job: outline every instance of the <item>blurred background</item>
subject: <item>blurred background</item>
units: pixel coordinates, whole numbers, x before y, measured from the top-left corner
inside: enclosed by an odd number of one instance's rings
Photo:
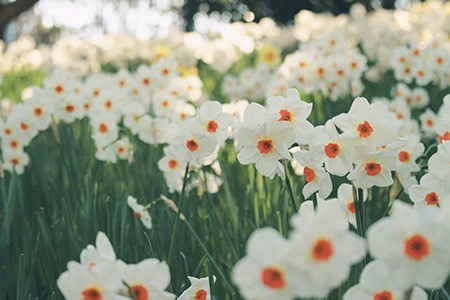
[[[209,31],[220,31],[222,25],[234,21],[257,22],[264,17],[270,17],[280,24],[292,24],[294,16],[301,10],[305,9],[317,12],[328,12],[335,15],[349,12],[351,6],[356,3],[360,3],[369,11],[381,7],[388,9],[405,8],[420,0],[208,0],[204,1],[196,0],[0,0],[0,38],[7,43],[15,40],[21,35],[25,34],[33,36],[37,43],[51,44],[61,36],[69,34],[75,34],[81,37],[88,37],[104,34],[132,34],[140,38],[160,37],[166,35],[174,27],[190,31],[194,30],[201,33]]]

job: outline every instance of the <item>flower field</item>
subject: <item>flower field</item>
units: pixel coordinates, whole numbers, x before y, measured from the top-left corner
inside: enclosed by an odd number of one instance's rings
[[[349,16],[337,16],[300,11],[293,26],[281,27],[268,18],[256,23],[233,23],[221,32],[206,35],[174,31],[166,38],[143,40],[130,36],[105,36],[90,40],[66,35],[51,46],[37,45],[31,37],[23,37],[7,46],[0,44],[0,154],[0,299],[198,299],[343,299],[347,300],[450,299],[450,4],[430,1],[405,10],[365,12],[364,8],[354,5]]]

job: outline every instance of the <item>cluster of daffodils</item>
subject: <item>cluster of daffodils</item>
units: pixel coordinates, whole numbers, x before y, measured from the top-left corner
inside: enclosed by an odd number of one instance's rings
[[[220,167],[217,162],[218,151],[228,138],[230,133],[229,128],[233,123],[233,118],[231,114],[224,112],[221,104],[216,101],[207,101],[199,107],[194,117],[185,120],[175,130],[172,138],[168,141],[168,145],[164,147],[164,156],[159,160],[158,164],[160,169],[163,173],[170,191],[181,191],[184,177],[187,176],[187,164],[193,169],[199,170],[200,182],[205,182],[204,189],[210,192],[217,192],[222,180],[216,175],[220,175]],[[214,171],[213,173],[202,172],[203,166],[211,166]]]
[[[448,72],[444,68],[447,64],[449,52],[448,34],[450,25],[449,18],[450,12],[448,3],[443,3],[439,1],[428,1],[424,3],[417,3],[406,9],[387,10],[377,9],[368,14],[362,5],[353,5],[349,15],[341,15],[337,17],[325,14],[316,14],[306,11],[300,12],[296,17],[294,31],[297,38],[302,42],[306,42],[314,38],[325,36],[331,32],[343,32],[349,34],[357,39],[364,53],[373,64],[366,74],[366,78],[376,82],[389,69],[393,69],[398,80],[404,80],[409,83],[415,78],[417,84],[422,85],[432,82],[439,84],[442,88],[449,85]]]
[[[428,138],[437,138],[441,142],[450,139],[450,124],[448,120],[448,116],[450,112],[450,96],[446,95],[444,98],[444,103],[440,108],[437,114],[428,108],[419,116],[422,131],[424,136]]]
[[[241,164],[255,164],[256,169],[265,176],[273,177],[277,174],[283,178],[285,175],[284,167],[280,161],[282,159],[291,160],[291,155],[288,148],[297,140],[301,145],[307,142],[306,138],[313,126],[307,119],[311,112],[312,108],[312,104],[301,101],[298,91],[294,89],[289,89],[287,93],[287,98],[280,96],[271,97],[267,99],[268,108],[256,103],[252,103],[248,105],[244,112],[243,121],[237,126],[236,138],[241,148],[237,158]]]
[[[315,92],[320,92],[333,101],[337,101],[340,98],[348,95],[359,96],[362,92],[364,87],[361,81],[362,75],[367,69],[367,58],[357,50],[355,43],[345,35],[338,33],[332,33],[318,39],[302,44],[301,49],[287,56],[273,77],[268,88],[269,94],[278,94],[285,90],[289,86],[296,87],[303,92],[307,94],[311,94]]]
[[[170,283],[170,272],[167,264],[155,258],[146,259],[136,264],[128,264],[116,258],[115,252],[108,238],[103,232],[98,232],[96,239],[96,244],[87,246],[81,253],[80,262],[70,261],[67,265],[67,270],[58,277],[57,284],[65,299],[84,299],[88,300],[111,299],[132,299],[145,300],[149,299],[164,300],[176,299],[181,300],[194,299],[211,300],[209,280],[207,277],[198,279],[194,277],[188,277],[192,285],[178,297],[166,290]]]
[[[50,50],[48,46],[44,45],[40,45],[38,46],[33,38],[29,36],[20,36],[17,40],[12,42],[6,47],[2,40],[0,43],[0,74],[4,74],[8,72],[13,72],[25,69],[31,69],[44,68],[50,64]]]
[[[259,64],[254,68],[248,68],[243,70],[237,77],[232,75],[226,75],[223,82],[222,89],[225,95],[231,100],[247,99],[253,101],[257,101],[265,98],[267,93],[267,83],[273,77],[273,73],[267,64]]]
[[[444,211],[422,210],[415,210],[412,206],[399,201],[395,201],[393,207],[392,215],[382,219],[371,226],[367,232],[370,254],[375,260],[366,266],[360,278],[359,284],[349,289],[343,299],[370,299],[376,295],[384,295],[387,299],[406,298],[407,291],[412,294],[410,299],[428,299],[427,295],[420,287],[428,289],[441,288],[449,276],[450,268],[450,255],[447,250],[450,244],[448,212]]]
[[[266,299],[323,298],[349,278],[351,265],[361,261],[368,253],[373,260],[363,270],[358,284],[348,290],[343,297],[347,300],[366,299],[428,299],[425,289],[437,289],[443,286],[450,274],[450,253],[446,250],[450,245],[449,217],[450,204],[450,128],[447,118],[450,114],[450,97],[446,96],[438,113],[430,117],[433,126],[428,136],[438,142],[437,152],[430,157],[427,166],[419,165],[419,158],[425,159],[418,121],[411,120],[411,102],[399,96],[395,101],[375,101],[371,104],[364,98],[356,98],[348,112],[335,116],[324,125],[313,127],[307,120],[312,106],[300,100],[297,90],[289,89],[286,97],[271,97],[267,99],[267,108],[253,102],[245,109],[243,122],[237,126],[237,136],[241,149],[237,157],[242,164],[254,163],[257,170],[265,176],[285,176],[281,160],[290,161],[293,153],[295,172],[304,176],[303,196],[307,198],[317,193],[317,209],[310,200],[303,203],[298,214],[290,218],[293,230],[287,239],[271,228],[259,229],[252,233],[247,244],[247,255],[233,267],[233,279],[245,299]],[[367,229],[367,240],[348,230],[348,223],[358,229],[355,203],[367,199],[368,190],[374,186],[387,187],[394,185],[394,172],[414,206],[398,200],[394,201],[391,215],[380,219]],[[345,176],[353,184],[342,184],[337,191],[338,198],[327,200],[333,189],[330,175]],[[421,169],[428,171],[417,181]],[[357,188],[362,199],[356,200]]]
[[[291,218],[291,224],[294,228],[287,240],[272,228],[265,228],[254,231],[247,242],[247,255],[234,266],[232,275],[235,282],[238,286],[242,295],[247,299],[293,299],[297,297],[308,298],[325,298],[331,289],[339,286],[349,276],[351,265],[361,260],[366,255],[366,246],[364,240],[348,229],[348,222],[343,210],[332,205],[325,205],[315,212],[305,209]]]
[[[418,46],[403,46],[393,50],[391,54],[390,66],[394,73],[396,80],[408,83],[415,81],[416,84],[420,86],[425,86],[432,82],[444,89],[450,85],[450,46],[437,41],[433,44],[429,45],[423,49]]]
[[[114,74],[99,73],[90,75],[83,81],[73,74],[62,70],[56,70],[46,77],[42,88],[34,87],[31,96],[22,103],[14,105],[6,119],[2,122],[0,136],[5,169],[20,174],[30,161],[24,149],[38,133],[59,122],[69,123],[87,117],[92,129],[92,135],[96,148],[95,155],[98,160],[114,162],[118,159],[132,160],[133,149],[128,137],[121,129],[125,128],[133,135],[137,135],[141,141],[150,144],[160,144],[168,141],[170,130],[166,130],[170,123],[174,126],[195,113],[195,108],[191,103],[198,101],[202,95],[200,78],[187,69],[180,69],[180,65],[173,57],[160,60],[151,66],[141,65],[135,74],[123,69]]]
[[[273,177],[276,173],[284,179],[284,167],[280,160],[285,159],[289,161],[293,158],[301,166],[306,183],[303,189],[303,195],[307,198],[316,192],[323,198],[328,197],[332,191],[332,182],[330,174],[337,176],[346,176],[356,187],[366,189],[374,186],[385,187],[393,184],[392,171],[399,171],[408,178],[419,169],[415,161],[423,152],[424,148],[420,140],[399,135],[401,125],[393,113],[389,112],[387,105],[382,102],[370,103],[364,98],[356,98],[349,111],[333,118],[324,125],[314,127],[307,119],[312,111],[312,105],[301,100],[296,89],[289,89],[286,98],[280,96],[267,98],[267,108],[253,102],[245,109],[243,122],[237,127],[237,139],[242,148],[238,155],[238,160],[243,164],[255,164],[256,169],[265,176]]]
[[[254,231],[247,242],[247,254],[233,268],[233,278],[245,299],[266,299],[325,298],[331,290],[340,286],[350,275],[351,265],[360,262],[368,253],[374,260],[365,266],[358,284],[347,290],[342,299],[347,300],[392,299],[429,299],[424,289],[440,288],[445,282],[450,272],[450,254],[446,250],[450,246],[449,223],[444,213],[425,214],[400,201],[394,202],[392,215],[375,223],[369,228],[367,241],[349,230],[345,212],[335,199],[321,201],[315,211],[310,201],[305,202],[298,213],[291,218],[292,231],[287,240],[272,228],[265,228]]]
[[[259,23],[250,23],[235,22],[230,24],[225,28],[219,32],[209,32],[206,37],[196,33],[187,33],[183,39],[188,49],[199,59],[208,64],[212,68],[217,71],[223,73],[227,72],[232,65],[245,55],[251,53],[256,50],[258,53],[258,60],[272,67],[279,63],[280,55],[280,49],[292,47],[296,42],[291,29],[288,27],[278,27],[272,19],[268,18],[262,18]]]
[[[268,87],[264,86],[267,91],[266,96],[282,93],[288,86],[293,86],[308,94],[318,91],[334,101],[347,95],[360,96],[364,88],[362,78],[377,82],[387,71],[392,70],[397,81],[424,86],[431,84],[438,85],[440,89],[445,89],[450,85],[449,71],[450,45],[448,41],[448,31],[445,30],[448,18],[448,8],[443,7],[440,2],[435,1],[428,5],[415,5],[409,10],[388,11],[379,9],[368,15],[361,6],[353,6],[351,15],[335,17],[324,14],[316,14],[306,11],[300,12],[296,17],[296,26],[291,30],[300,42],[300,51],[289,54],[273,76]],[[233,96],[242,97],[242,92],[238,93],[233,87],[236,86],[232,80],[226,80],[224,87],[225,93],[235,100]],[[241,84],[246,90],[251,83],[245,81]],[[422,15],[427,15],[427,21],[421,23]],[[243,77],[246,78],[248,70],[243,70]],[[272,50],[268,56],[277,57]],[[393,47],[386,47],[387,43]],[[252,99],[250,93],[248,98]]]

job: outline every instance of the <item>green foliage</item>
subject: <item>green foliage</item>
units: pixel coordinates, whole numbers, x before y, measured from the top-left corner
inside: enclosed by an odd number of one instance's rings
[[[0,85],[0,96],[5,97],[9,99],[14,103],[21,101],[21,92],[26,88],[32,85],[41,85],[45,77],[45,73],[40,70],[36,70],[24,69],[20,71],[8,73],[4,75],[2,85]]]

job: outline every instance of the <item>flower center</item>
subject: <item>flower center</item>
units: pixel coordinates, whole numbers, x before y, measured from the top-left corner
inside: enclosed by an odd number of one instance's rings
[[[83,299],[84,300],[100,300],[102,299],[102,295],[100,291],[96,288],[89,288],[82,291]]]
[[[61,94],[64,90],[64,88],[60,85],[56,85],[54,89],[57,94]]]
[[[414,234],[405,241],[405,248],[404,250],[406,255],[413,259],[417,261],[419,261],[423,258],[429,254],[429,247],[428,242],[426,238],[419,234]]]
[[[148,292],[146,288],[144,286],[140,285],[135,285],[130,288],[134,291],[134,292],[136,300],[148,300]]]
[[[265,60],[269,62],[275,61],[274,60],[276,56],[275,53],[272,51],[270,51],[266,53],[265,56]]]
[[[106,133],[108,130],[108,128],[106,124],[102,123],[101,123],[98,128],[100,133]]]
[[[143,84],[146,86],[150,84],[150,79],[148,78],[144,78],[143,80]]]
[[[20,126],[22,130],[27,130],[28,129],[28,125],[26,123],[22,122],[21,121]]]
[[[382,291],[375,294],[374,295],[373,300],[392,300],[393,298],[392,292],[385,290]]]
[[[174,169],[176,168],[178,164],[176,160],[172,159],[173,160],[169,160],[168,164],[170,169]]]
[[[74,109],[75,109],[73,105],[70,104],[66,106],[65,109],[66,111],[70,113],[74,111]]]
[[[197,290],[194,296],[194,299],[197,300],[206,300],[207,298],[207,292],[205,290],[201,289]]]
[[[409,162],[410,160],[410,156],[409,152],[405,151],[400,151],[398,155],[398,158],[400,162]]]
[[[260,152],[260,153],[265,154],[272,152],[273,146],[272,140],[261,140],[259,141],[258,142],[257,147]]]
[[[218,126],[217,122],[216,122],[212,120],[207,123],[207,131],[211,133],[215,133],[217,130]]]
[[[324,76],[325,73],[325,69],[321,67],[320,66],[317,70],[317,72],[320,77]]]
[[[370,162],[366,164],[365,169],[367,175],[371,176],[375,176],[380,173],[381,169],[381,165],[378,163],[372,162]]]
[[[438,137],[441,144],[443,141],[447,141],[450,140],[450,132],[448,131],[447,131],[441,136],[442,135],[438,135]]]
[[[437,205],[439,202],[439,197],[437,193],[435,192],[430,192],[432,193],[428,193],[425,197],[425,201],[427,204],[428,205]]]
[[[142,215],[141,213],[136,212],[135,215],[137,219],[141,219]]]
[[[196,151],[197,150],[199,146],[197,142],[196,141],[192,139],[193,140],[188,140],[186,144],[186,147],[192,152]]]
[[[333,254],[333,248],[332,243],[328,240],[324,239],[320,239],[318,240],[317,240],[312,249],[312,255],[315,260],[320,261],[325,261],[329,259]]]
[[[42,113],[42,109],[38,107],[34,109],[34,113],[36,116],[40,116]]]
[[[111,100],[107,100],[105,103],[105,107],[109,109],[112,107],[112,101]]]
[[[283,272],[279,269],[274,267],[267,267],[262,270],[261,279],[263,284],[268,287],[272,289],[280,289],[284,287],[285,285],[285,280]]]
[[[338,144],[334,143],[330,143],[324,147],[325,152],[326,156],[330,158],[334,158],[339,154],[340,150],[340,148]]]
[[[347,209],[351,214],[355,214],[355,205],[353,199],[350,199],[347,203]]]
[[[315,173],[314,170],[308,167],[304,167],[303,174],[305,177],[306,182],[310,182],[314,180],[316,176],[315,177]]]
[[[285,121],[292,122],[292,115],[290,111],[284,109],[279,111],[280,117],[278,120],[279,121]]]
[[[365,121],[364,122],[359,124],[357,128],[358,133],[359,131],[359,136],[363,138],[367,138],[368,137],[372,134],[373,130],[369,122]]]

